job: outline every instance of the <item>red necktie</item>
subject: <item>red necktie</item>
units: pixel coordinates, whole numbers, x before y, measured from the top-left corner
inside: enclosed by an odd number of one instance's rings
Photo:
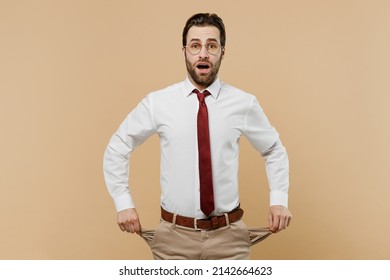
[[[204,98],[210,94],[207,90],[202,94],[196,89],[192,92],[196,93],[199,101],[199,107],[197,119],[198,148],[199,160],[200,193],[200,199],[201,209],[204,214],[208,216],[213,212],[214,208],[214,196],[213,192],[212,169],[211,160],[210,143],[207,107]]]

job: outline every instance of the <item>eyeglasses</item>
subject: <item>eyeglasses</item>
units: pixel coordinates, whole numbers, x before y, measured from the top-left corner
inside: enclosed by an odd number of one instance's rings
[[[200,53],[203,46],[206,48],[207,52],[211,55],[216,55],[220,52],[221,48],[221,46],[217,43],[214,42],[206,44],[207,45],[201,45],[200,43],[194,42],[186,46],[185,46],[192,55],[196,55]]]

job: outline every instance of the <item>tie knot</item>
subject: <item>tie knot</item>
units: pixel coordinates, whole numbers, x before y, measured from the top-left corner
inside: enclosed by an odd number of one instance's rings
[[[192,92],[196,93],[198,98],[199,102],[203,104],[204,102],[205,96],[206,98],[209,94],[210,96],[210,92],[207,91],[207,90],[202,93],[198,90],[196,89]]]

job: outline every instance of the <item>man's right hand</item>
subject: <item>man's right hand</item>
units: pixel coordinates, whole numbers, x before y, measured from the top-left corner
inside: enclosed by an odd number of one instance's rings
[[[140,234],[141,228],[141,226],[137,212],[135,208],[130,208],[121,211],[117,213],[117,219],[118,225],[122,231],[126,231],[130,233],[135,233]]]

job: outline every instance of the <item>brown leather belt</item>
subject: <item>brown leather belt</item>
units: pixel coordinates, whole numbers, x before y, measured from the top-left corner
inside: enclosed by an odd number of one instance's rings
[[[243,215],[244,211],[239,207],[224,215],[216,216],[205,219],[199,219],[176,215],[176,219],[175,223],[178,225],[191,228],[197,229],[210,230],[217,229],[223,227],[227,225],[227,218],[230,224],[231,223],[235,222],[241,219]],[[167,211],[161,208],[161,218],[166,221],[172,223],[174,222],[174,214]]]

